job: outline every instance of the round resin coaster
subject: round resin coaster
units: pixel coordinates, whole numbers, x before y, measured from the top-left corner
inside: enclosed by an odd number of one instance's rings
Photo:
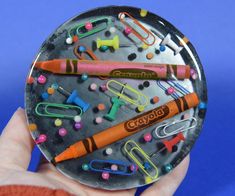
[[[179,164],[190,151],[200,132],[205,115],[207,103],[207,93],[206,82],[202,66],[195,50],[189,40],[172,25],[160,17],[143,9],[128,7],[116,7],[112,6],[95,9],[79,15],[64,23],[45,41],[31,66],[26,86],[25,101],[29,128],[33,138],[47,160],[54,164],[57,169],[65,175],[76,180],[80,183],[93,187],[112,190],[129,189],[151,183],[170,172]]]

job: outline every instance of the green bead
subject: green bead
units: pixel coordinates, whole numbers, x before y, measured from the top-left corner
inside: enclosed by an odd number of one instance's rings
[[[85,171],[89,170],[89,165],[87,164],[83,164],[82,167],[83,170]]]
[[[171,171],[173,168],[171,164],[167,164],[167,166],[166,164],[164,168],[167,173]]]

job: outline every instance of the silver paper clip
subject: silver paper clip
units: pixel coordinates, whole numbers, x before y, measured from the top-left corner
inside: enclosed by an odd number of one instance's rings
[[[143,172],[150,178],[153,180],[158,178],[158,169],[156,165],[152,162],[149,156],[149,155],[146,154],[135,141],[131,140],[130,140],[126,142],[124,146],[124,149],[128,156],[138,165],[139,169]],[[145,164],[148,163],[149,168],[146,168]],[[141,158],[141,162],[140,160]]]
[[[99,160],[95,159],[95,160],[90,161],[89,165],[89,169],[92,171],[99,172],[107,172],[112,174],[123,175],[129,176],[134,174],[136,171],[136,169],[131,170],[130,167],[133,165],[134,165],[134,168],[136,168],[136,165],[118,160]],[[114,170],[110,167],[113,165],[117,165],[117,170]]]
[[[154,133],[156,137],[156,139],[161,138],[165,138],[170,136],[175,135],[182,132],[195,128],[197,125],[197,119],[193,117],[192,117],[185,119],[181,120],[177,120],[172,122],[168,122],[161,125],[155,128]],[[191,122],[191,124],[190,126],[186,126],[187,121],[188,122]],[[177,127],[180,126],[179,128],[174,129],[172,128]],[[184,125],[181,125],[182,124]]]

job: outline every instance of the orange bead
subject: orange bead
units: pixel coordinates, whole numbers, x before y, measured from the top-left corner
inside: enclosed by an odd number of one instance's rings
[[[73,42],[77,42],[79,39],[77,35],[73,36]]]
[[[159,102],[159,97],[158,96],[154,96],[152,99],[152,103],[155,104]]]
[[[97,107],[99,111],[102,111],[106,109],[104,108],[106,108],[104,104],[101,103],[100,105],[99,103]]]
[[[32,84],[34,82],[34,78],[31,76],[30,75],[27,79],[27,83],[30,84]]]
[[[147,53],[146,57],[149,61],[150,60],[154,57],[154,54],[152,53]]]
[[[33,123],[31,124],[29,124],[28,127],[30,131],[35,131],[37,129],[37,125]]]
[[[47,93],[51,95],[52,93],[53,95],[55,91],[54,88],[49,87],[47,90]]]

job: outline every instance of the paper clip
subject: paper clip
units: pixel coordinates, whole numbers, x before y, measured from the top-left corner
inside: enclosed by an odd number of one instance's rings
[[[168,122],[161,125],[157,127],[154,131],[156,138],[165,138],[182,132],[195,128],[197,125],[197,119],[193,117],[192,117],[185,119],[181,120],[177,120],[172,122]],[[191,122],[191,125],[188,127],[185,125],[187,121]],[[178,126],[183,123],[179,128],[174,129],[173,128]],[[173,132],[172,130],[173,129]]]
[[[73,116],[80,115],[81,117],[82,113],[82,109],[80,107],[72,105],[62,104],[53,103],[43,102],[39,102],[36,106],[35,111],[37,115],[46,117],[57,118],[69,118],[73,119],[75,117]],[[73,115],[68,115],[66,114],[70,112],[66,112],[63,114],[57,113],[49,111],[50,109],[53,110],[53,109],[57,111],[61,110],[61,111],[65,110],[69,110],[76,111],[77,109],[77,114]]]
[[[91,160],[89,164],[89,168],[91,171],[100,172],[107,172],[112,174],[123,175],[129,176],[134,174],[136,171],[136,169],[133,170],[134,171],[130,170],[130,166],[134,165],[133,164],[117,160]],[[119,170],[112,170],[111,167],[113,165],[117,165],[118,169]],[[136,164],[135,167],[136,168]]]
[[[90,59],[87,59],[85,56],[85,54],[89,56],[91,59],[91,60],[95,60],[99,60],[97,56],[94,54],[92,50],[83,45],[79,44],[74,48],[74,53],[78,59],[82,60],[90,60]],[[86,50],[85,51],[79,52],[79,48],[82,47]]]
[[[114,94],[118,97],[136,106],[138,106],[137,107],[139,111],[143,111],[145,108],[149,103],[149,98],[145,95],[140,92],[132,87],[126,84],[124,84],[115,80],[109,80],[106,85],[108,90],[112,93]],[[111,87],[112,83],[117,84],[119,86],[123,88],[123,90],[122,92],[116,91],[114,87]],[[129,93],[125,92],[125,89],[129,90],[129,91],[135,95],[136,95],[136,97],[135,99],[130,97],[124,94],[128,94]]]
[[[126,142],[124,146],[124,149],[127,154],[138,166],[145,174],[153,180],[154,179],[158,178],[158,169],[156,165],[152,162],[150,158],[140,147],[137,143],[132,140],[130,140]],[[150,168],[146,169],[144,165],[147,162],[149,164]],[[143,163],[138,159],[141,158]],[[128,144],[129,146],[131,148],[128,148]],[[134,155],[135,153],[136,155],[136,156]]]
[[[124,24],[124,25],[132,30],[131,33],[132,33],[140,40],[145,44],[149,46],[153,46],[151,45],[155,44],[156,39],[153,33],[145,28],[139,21],[132,17],[129,13],[125,12],[121,12],[120,14],[119,12],[119,18],[122,24]],[[130,25],[131,22],[132,23],[136,25],[147,35],[141,35],[141,33],[137,31],[136,27]],[[129,16],[127,17],[132,20],[128,24],[127,20],[126,16]],[[150,43],[148,41],[152,36],[152,39]]]
[[[84,23],[80,24],[77,25],[71,28],[68,32],[68,38],[72,38],[73,36],[73,35],[77,35],[79,39],[86,37],[101,31],[105,29],[110,25],[111,21],[112,21],[110,17],[101,17],[99,18],[90,20],[89,22],[92,24],[93,28],[91,30],[87,30]],[[72,33],[73,31],[73,34]]]
[[[166,81],[156,80],[157,84],[162,90],[166,92],[170,95],[175,99],[178,99],[180,97],[190,93],[188,90],[178,83],[173,81]],[[171,88],[172,90],[172,92],[168,92]],[[166,83],[166,85],[163,84]],[[169,86],[166,86],[167,85]],[[181,94],[178,94],[179,93]]]

